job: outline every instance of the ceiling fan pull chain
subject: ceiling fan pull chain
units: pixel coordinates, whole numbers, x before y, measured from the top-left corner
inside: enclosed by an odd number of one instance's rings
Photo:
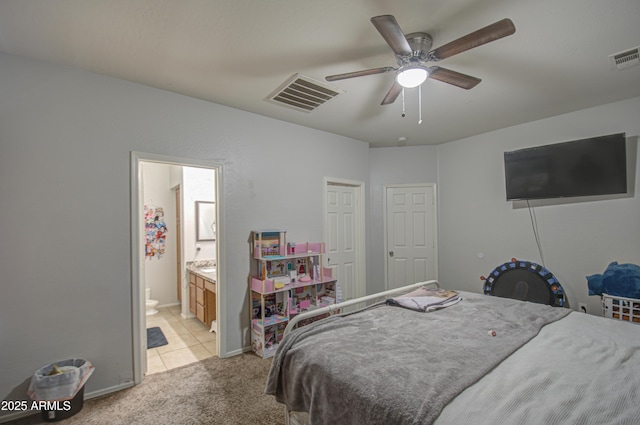
[[[402,115],[400,115],[404,118],[406,116],[405,111],[405,89],[403,86],[402,91]]]
[[[418,87],[419,93],[418,100],[419,106],[418,104],[419,114],[419,119],[418,123],[419,125],[422,124],[422,110],[421,91],[421,87],[423,85],[421,85],[419,86]]]

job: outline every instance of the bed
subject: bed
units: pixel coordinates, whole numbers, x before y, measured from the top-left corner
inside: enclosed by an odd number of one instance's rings
[[[573,312],[568,309],[510,299],[459,291],[461,302],[430,312],[420,312],[382,302],[353,313],[342,313],[287,332],[273,359],[265,391],[285,406],[287,424],[491,424],[640,424],[640,325]],[[355,303],[372,299],[368,297],[319,310],[317,314],[333,313]],[[406,291],[427,285],[438,286],[438,282],[430,281],[402,288]]]

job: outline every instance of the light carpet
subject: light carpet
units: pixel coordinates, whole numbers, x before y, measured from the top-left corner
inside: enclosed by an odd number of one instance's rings
[[[147,376],[140,385],[105,396],[85,401],[83,409],[70,418],[60,421],[61,425],[154,424],[225,424],[284,425],[284,407],[276,402],[274,397],[263,394],[271,360],[262,359],[251,352],[226,359],[215,357],[175,369]],[[50,423],[42,420],[41,414],[7,422],[13,425],[29,425]]]

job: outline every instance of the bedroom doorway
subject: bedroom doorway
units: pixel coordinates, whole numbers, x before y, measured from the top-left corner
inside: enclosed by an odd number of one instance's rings
[[[385,215],[384,220],[384,228],[386,260],[386,279],[385,286],[387,290],[396,288],[414,283],[437,278],[437,232],[436,209],[436,191],[435,184],[418,184],[414,185],[386,185],[384,192]]]
[[[217,356],[227,351],[223,336],[227,334],[224,317],[224,305],[226,298],[225,284],[224,251],[218,248],[224,246],[223,193],[223,168],[221,163],[215,161],[194,159],[135,152],[131,152],[130,164],[131,170],[131,269],[133,339],[132,343],[133,355],[133,378],[136,385],[141,383],[147,370],[147,341],[146,334],[147,322],[145,296],[146,269],[145,258],[145,223],[144,219],[145,205],[143,166],[149,164],[177,166],[183,170],[204,171],[213,172],[216,178],[208,184],[213,184],[212,190],[215,194],[217,211],[215,260],[217,265],[216,299],[215,303],[219,318],[216,322],[216,347],[208,350],[215,350]],[[181,296],[182,317],[185,312],[189,315],[189,297]],[[180,264],[178,268],[182,277],[182,291],[184,295],[185,288],[184,281],[188,282],[184,265]],[[194,254],[185,255],[185,245],[180,243],[180,252],[178,256],[183,259],[192,258]],[[183,201],[181,218],[194,216],[194,214],[184,214],[186,207]],[[193,213],[195,207],[189,204],[189,212]],[[180,229],[183,236],[185,228],[181,226]],[[192,239],[196,238],[194,229]]]
[[[366,295],[366,289],[364,280],[365,272],[365,265],[364,256],[365,250],[364,211],[363,200],[364,182],[326,178],[324,192],[324,240],[326,248],[326,253],[324,257],[325,266],[332,269],[333,276],[337,278],[339,288],[343,301],[349,300]]]

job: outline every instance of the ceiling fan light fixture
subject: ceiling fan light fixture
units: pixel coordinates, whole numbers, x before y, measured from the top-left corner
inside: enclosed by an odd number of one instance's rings
[[[396,76],[396,80],[402,87],[407,88],[413,88],[418,86],[422,84],[428,77],[428,72],[425,68],[417,66],[418,67],[414,67],[406,68],[399,72]]]

